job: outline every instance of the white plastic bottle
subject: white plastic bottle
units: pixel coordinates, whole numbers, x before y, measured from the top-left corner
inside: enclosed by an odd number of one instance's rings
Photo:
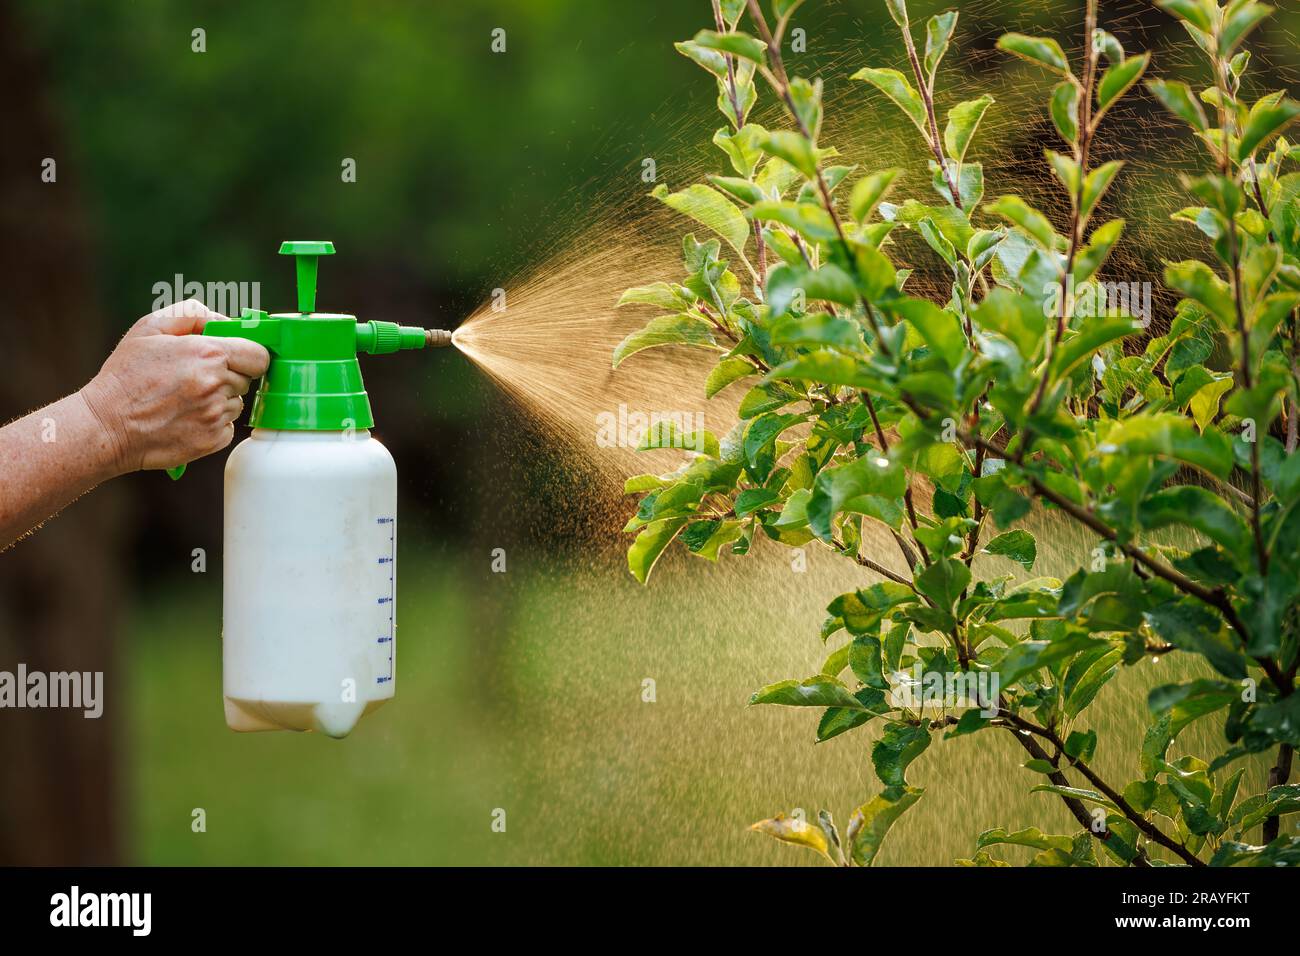
[[[316,730],[337,738],[347,735],[361,718],[394,696],[396,671],[396,468],[390,453],[366,431],[285,431],[257,429],[230,454],[225,471],[223,646],[225,715],[232,730]]]
[[[334,737],[347,736],[360,718],[394,696],[396,671],[396,467],[390,453],[369,433],[374,420],[356,356],[451,345],[451,333],[374,321],[359,323],[353,315],[314,312],[318,256],[334,253],[330,242],[285,242],[280,253],[296,256],[299,311],[271,315],[247,308],[240,319],[208,320],[202,334],[246,338],[264,345],[271,357],[249,414],[253,432],[229,456],[225,471],[223,634],[224,703],[227,726],[237,731],[316,730]],[[170,470],[177,479],[185,467]]]

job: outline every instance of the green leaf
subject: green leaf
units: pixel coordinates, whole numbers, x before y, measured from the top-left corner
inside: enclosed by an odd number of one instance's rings
[[[928,748],[931,738],[929,730],[923,725],[916,726],[892,722],[886,728],[881,737],[872,748],[872,760],[877,776],[886,787],[906,787],[905,773],[908,766]]]
[[[699,347],[716,347],[711,324],[686,313],[653,319],[641,329],[629,334],[616,348],[613,354],[613,367],[617,368],[626,358],[642,350],[663,345],[678,344]]]
[[[846,841],[849,845],[851,860],[859,866],[870,866],[878,853],[888,831],[895,821],[923,795],[924,789],[912,787],[889,787],[855,811],[846,830]]]
[[[1150,58],[1150,53],[1144,53],[1138,56],[1131,57],[1109,67],[1102,76],[1098,89],[1098,116],[1106,111],[1125,93],[1136,83],[1148,66]]]
[[[891,168],[866,175],[855,185],[850,198],[850,211],[854,220],[860,223],[868,221],[902,170],[897,168]]]
[[[1205,33],[1213,32],[1217,5],[1213,4],[1213,0],[1155,0],[1158,6]]]
[[[1122,62],[1125,58],[1124,48],[1117,38],[1112,34],[1104,30],[1099,29],[1094,31],[1094,50],[1101,53],[1112,64]]]
[[[839,595],[826,608],[832,619],[840,622],[853,635],[872,635],[878,637],[882,620],[885,614],[901,604],[916,602],[917,596],[911,588],[896,582],[884,580],[865,588]]]
[[[940,609],[951,610],[971,581],[971,572],[963,562],[955,558],[946,558],[932,563],[915,577],[916,586],[922,593],[931,598]]]
[[[866,710],[857,710],[831,707],[826,710],[821,717],[817,730],[816,740],[820,743],[863,725],[889,710],[884,691],[873,688],[865,687],[855,692],[855,696],[863,705]]]
[[[882,92],[900,108],[923,134],[927,135],[927,115],[923,100],[905,76],[899,70],[871,68],[862,68],[852,75],[851,79],[860,80],[870,83]]]
[[[735,498],[734,511],[738,518],[743,518],[760,509],[781,500],[779,492],[764,488],[751,488],[743,491]]]
[[[790,427],[805,420],[805,416],[801,414],[789,414],[783,415],[773,412],[767,412],[751,420],[745,428],[743,442],[743,453],[747,469],[755,481],[766,481],[775,460],[773,449],[777,436]]]
[[[832,220],[822,207],[808,203],[798,203],[787,201],[769,201],[754,204],[748,212],[750,217],[762,221],[776,221],[794,230],[805,239],[814,242],[827,242],[835,240],[837,236]]]
[[[757,202],[764,201],[767,197],[757,185],[744,178],[713,175],[707,177],[710,184],[720,191],[745,203],[751,205]]]
[[[931,17],[927,24],[924,64],[926,75],[932,80],[940,62],[948,49],[958,18],[958,11],[952,10]]]
[[[905,29],[909,26],[909,19],[905,0],[886,0],[886,5],[891,16],[897,25]]]
[[[1235,306],[1228,284],[1218,276],[1204,263],[1194,260],[1166,264],[1165,282],[1171,288],[1204,307],[1218,322],[1225,331],[1235,332],[1236,324]]]
[[[712,30],[700,30],[692,40],[700,47],[738,56],[761,65],[765,63],[767,49],[763,41],[741,32],[718,33]]]
[[[1244,521],[1217,495],[1205,488],[1197,486],[1178,486],[1157,491],[1141,502],[1139,515],[1143,528],[1153,530],[1176,524],[1192,527],[1225,548],[1231,554],[1244,554],[1249,544],[1249,533]]]
[[[998,534],[981,550],[985,553],[1004,556],[1022,565],[1027,571],[1031,571],[1036,559],[1036,541],[1031,533],[1018,529]]]
[[[1228,706],[1240,698],[1240,688],[1235,684],[1218,680],[1202,679],[1180,684],[1168,684],[1153,688],[1148,694],[1148,708],[1155,717],[1169,717],[1168,731],[1171,739],[1194,720]]]
[[[803,680],[786,680],[765,686],[751,696],[749,705],[772,704],[788,706],[844,707],[855,710],[865,710],[863,704],[837,679],[818,674]]]
[[[704,429],[689,431],[683,431],[673,419],[660,419],[653,422],[646,430],[636,450],[641,451],[660,449],[685,449],[716,458],[720,455],[718,440],[714,434]]]
[[[655,564],[664,550],[688,520],[684,517],[674,517],[650,522],[641,530],[628,551],[627,558],[629,569],[635,578],[643,585],[647,582]]]
[[[798,292],[802,290],[805,301],[827,301],[842,305],[851,306],[857,302],[858,292],[854,281],[843,269],[832,263],[815,270],[783,263],[769,271],[767,287],[767,297],[771,318],[777,319],[786,315],[795,301]],[[855,340],[860,347],[860,336]]]
[[[1231,816],[1231,823],[1239,828],[1239,833],[1243,833],[1262,823],[1271,816],[1300,811],[1300,786],[1292,785],[1271,786],[1266,794],[1254,796],[1244,801]]]
[[[1098,736],[1095,730],[1091,730],[1085,733],[1077,731],[1070,732],[1065,743],[1064,750],[1067,756],[1086,762],[1092,759],[1098,742]]]
[[[1186,122],[1198,133],[1205,133],[1209,128],[1209,123],[1204,110],[1199,101],[1185,82],[1151,79],[1145,84],[1148,89],[1167,109]]]
[[[931,350],[942,358],[949,368],[955,369],[969,350],[959,319],[952,312],[938,307],[928,300],[915,298],[901,298],[886,303],[885,308],[891,314],[906,321],[914,327]]]
[[[1045,67],[1055,72],[1068,76],[1070,72],[1067,60],[1059,44],[1054,39],[1033,37],[1014,32],[1004,34],[997,42],[998,48],[1021,57]]]
[[[694,184],[676,193],[670,193],[667,187],[661,184],[650,194],[672,208],[693,219],[722,236],[735,250],[743,255],[745,246],[750,233],[749,223],[737,205],[713,188],[700,184]]]
[[[669,310],[683,310],[693,306],[694,299],[684,288],[665,282],[658,282],[645,286],[630,288],[623,292],[616,304],[617,308],[630,304],[645,305],[652,305]]]
[[[1079,194],[1081,182],[1081,172],[1078,162],[1072,158],[1051,150],[1046,150],[1045,155],[1055,174],[1073,200]]]
[[[1236,150],[1236,157],[1239,162],[1253,155],[1258,147],[1287,126],[1300,114],[1300,103],[1293,100],[1284,100],[1275,103],[1266,97],[1256,103],[1251,109]]]
[[[727,67],[726,60],[722,53],[714,49],[708,48],[692,41],[684,41],[673,44],[676,50],[712,74],[719,79],[724,79],[727,75]]]
[[[883,691],[889,690],[890,685],[883,675],[882,664],[882,648],[879,636],[859,635],[849,645],[849,664],[854,674],[864,685]]]
[[[1113,219],[1095,229],[1089,238],[1088,245],[1076,255],[1073,273],[1076,288],[1080,287],[1097,273],[1108,258],[1111,251],[1122,235],[1125,227],[1125,221],[1121,219]]]
[[[895,268],[886,255],[871,245],[859,245],[854,250],[854,259],[857,273],[859,277],[859,290],[868,302],[875,302],[893,292],[897,286],[897,274]]]
[[[805,396],[789,386],[779,382],[764,382],[750,389],[743,398],[738,409],[738,416],[742,419],[748,419],[767,411],[775,410],[800,400]]]
[[[1004,218],[1021,227],[1041,246],[1049,252],[1055,251],[1060,244],[1060,239],[1046,217],[1040,212],[1032,208],[1017,195],[1005,195],[984,207],[986,212]]]
[[[944,143],[948,153],[958,164],[962,163],[970,142],[980,122],[988,108],[994,101],[993,97],[986,94],[978,98],[960,103],[948,111],[948,120],[944,133]]]
[[[1091,214],[1119,171],[1124,165],[1123,161],[1113,161],[1104,164],[1089,173],[1084,181],[1080,207],[1081,216],[1085,219]]]
[[[746,377],[757,373],[755,366],[744,358],[734,357],[724,359],[711,370],[706,378],[705,389],[706,398],[711,398],[731,384]]]
[[[983,831],[979,836],[977,842],[977,850],[990,846],[1004,844],[1024,846],[1041,850],[1058,849],[1068,853],[1073,843],[1072,838],[1062,835],[1047,835],[1034,826],[1013,832],[1008,832],[1005,828],[999,827]]]
[[[938,206],[931,206],[909,199],[893,211],[893,218],[898,222],[912,228],[917,228],[928,219],[947,242],[957,249],[966,249],[975,235],[966,213],[949,204]]]
[[[906,490],[907,480],[905,470],[896,463],[871,454],[845,464],[823,470],[817,477],[807,511],[810,528],[822,540],[829,541],[832,536],[832,522],[835,516],[843,511],[871,514],[877,513],[877,506],[868,499],[875,497],[890,499],[901,497]]]
[[[1108,431],[1098,451],[1104,454],[1117,454],[1129,457],[1159,455],[1197,467],[1221,478],[1227,478],[1233,467],[1232,449],[1228,439],[1215,429],[1211,428],[1199,434],[1193,423],[1183,416],[1167,413],[1133,416],[1117,424]]]
[[[1047,326],[1047,320],[1042,307],[1034,298],[1017,294],[1001,286],[994,288],[974,311],[973,316],[978,326],[984,329],[998,332],[1010,340],[1026,360],[1032,360],[1040,349]]]
[[[1089,359],[1103,346],[1133,334],[1138,330],[1130,317],[1103,317],[1084,319],[1085,323],[1079,331],[1063,341],[1052,357],[1051,368],[1052,379],[1057,380],[1068,376],[1080,364]]]
[[[767,153],[784,161],[811,180],[816,176],[818,165],[818,154],[812,142],[800,133],[787,130],[771,131],[762,143],[762,149]]]
[[[773,368],[767,375],[768,384],[783,380],[811,381],[829,385],[846,386],[861,389],[882,389],[882,380],[872,366],[859,359],[830,350],[824,349],[809,353]],[[780,407],[802,397],[795,391],[793,398],[788,398],[776,405],[763,408]]]
[[[1050,106],[1050,110],[1054,124],[1061,135],[1068,143],[1073,144],[1078,140],[1079,106],[1079,90],[1075,83],[1067,80],[1056,85],[1053,90]]]
[[[1117,648],[1098,657],[1090,663],[1069,692],[1064,708],[1065,713],[1071,720],[1084,710],[1091,702],[1104,684],[1114,676],[1121,662],[1124,653],[1122,648]]]
[[[683,542],[691,554],[716,563],[719,551],[724,545],[728,545],[740,538],[744,531],[743,522],[736,520],[709,520],[692,522],[682,533]]]
[[[771,330],[771,339],[774,345],[825,346],[852,354],[861,352],[863,344],[859,325],[851,320],[821,312],[801,317],[788,316],[775,323]]]
[[[762,156],[761,144],[768,134],[766,129],[756,124],[747,124],[735,133],[724,127],[715,132],[713,140],[728,156],[736,173],[747,180],[752,178]]]
[[[1202,654],[1216,670],[1232,680],[1242,680],[1246,675],[1246,660],[1223,634],[1222,620],[1213,612],[1190,598],[1165,603],[1146,612],[1144,617],[1149,628],[1163,640],[1182,650]]]
[[[1243,2],[1230,3],[1225,6],[1225,19],[1219,34],[1219,55],[1226,61],[1249,32],[1272,12],[1273,8],[1250,0]]]
[[[1067,786],[1049,785],[1039,785],[1032,788],[1030,792],[1039,793],[1048,793],[1068,797],[1106,807],[1118,811],[1118,807],[1112,802],[1094,790]]]
[[[1034,671],[1073,656],[1078,653],[1099,647],[1104,643],[1080,631],[1074,631],[1069,636],[1049,641],[1031,640],[1022,642],[1009,648],[998,663],[999,686],[1006,689]]]
[[[663,488],[673,483],[670,479],[666,479],[650,474],[629,477],[624,484],[624,494],[635,494]]]

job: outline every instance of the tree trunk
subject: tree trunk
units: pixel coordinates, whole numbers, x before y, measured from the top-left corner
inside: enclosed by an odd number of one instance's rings
[[[0,556],[0,670],[15,672],[21,662],[31,671],[104,672],[103,715],[89,720],[77,709],[0,709],[0,864],[107,864],[120,861],[116,731],[125,711],[114,654],[123,552],[118,493],[102,488]],[[0,308],[6,339],[0,351],[0,413],[6,421],[75,390],[97,371],[106,337],[92,274],[92,255],[81,204],[72,185],[74,160],[59,140],[42,84],[46,71],[25,40],[21,22],[12,7],[0,2],[0,115],[5,116],[5,144],[0,156]],[[55,160],[55,182],[42,181],[44,159]]]

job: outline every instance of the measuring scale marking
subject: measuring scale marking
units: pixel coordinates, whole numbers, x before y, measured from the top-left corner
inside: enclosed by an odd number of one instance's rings
[[[376,683],[381,684],[394,680],[394,663],[393,648],[395,636],[395,627],[393,613],[395,600],[395,578],[394,574],[395,556],[395,519],[391,517],[378,517],[376,522],[381,525],[388,524],[390,528],[389,554],[378,558],[378,563],[388,565],[389,575],[389,594],[378,598],[377,603],[381,605],[387,604],[389,613],[389,634],[377,638],[377,643],[388,644],[389,656],[389,672],[387,676],[376,677]]]

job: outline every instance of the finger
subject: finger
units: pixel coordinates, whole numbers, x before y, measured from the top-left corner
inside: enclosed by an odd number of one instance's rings
[[[235,431],[233,421],[225,424],[217,439],[212,445],[207,454],[212,454],[225,448],[231,444],[233,440]]]
[[[224,406],[223,415],[223,419],[227,424],[231,424],[237,420],[242,414],[244,406],[242,398],[238,397],[227,398]]]
[[[222,390],[227,397],[237,397],[246,395],[250,388],[252,380],[248,377],[226,369],[222,374],[223,385]]]
[[[265,347],[248,339],[219,337],[210,337],[211,341],[220,345],[227,352],[227,365],[230,370],[250,378],[261,376],[266,370],[269,363],[269,354]]]
[[[201,302],[196,299],[187,299],[150,313],[137,322],[133,331],[142,334],[162,334],[181,335],[201,333],[208,320],[226,318],[209,309]]]

